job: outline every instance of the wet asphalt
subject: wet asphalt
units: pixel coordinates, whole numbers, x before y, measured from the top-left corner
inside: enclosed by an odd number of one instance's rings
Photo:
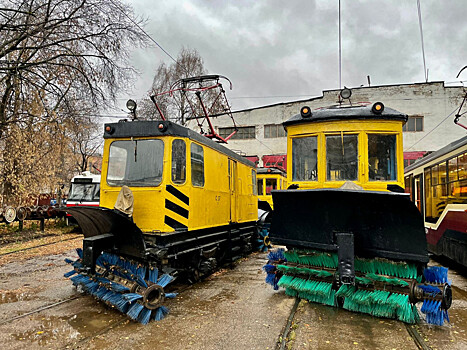
[[[175,299],[167,300],[165,304],[170,310],[169,316],[159,322],[152,322],[146,326],[133,322],[117,311],[87,295],[81,295],[62,274],[71,269],[62,259],[74,256],[74,251],[0,265],[0,348],[6,349],[230,349],[309,349],[419,349],[402,322],[374,317],[316,304],[301,301],[293,318],[286,343],[281,338],[295,300],[285,295],[283,291],[275,291],[264,283],[265,276],[261,269],[266,261],[265,253],[255,253],[237,262],[232,269],[223,269],[203,281],[184,289]],[[453,282],[453,304],[450,310],[451,323],[442,327],[426,325],[422,322],[415,327],[420,335],[426,349],[467,349],[467,274],[461,275],[461,268],[451,267],[449,275]],[[77,298],[9,322],[4,321],[75,296]]]

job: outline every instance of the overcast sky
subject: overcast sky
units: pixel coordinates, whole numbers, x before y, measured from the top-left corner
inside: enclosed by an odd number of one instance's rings
[[[204,0],[127,0],[134,8],[136,14],[148,20],[144,30],[175,59],[182,47],[196,49],[202,58],[209,73],[225,75],[233,82],[233,90],[226,92],[234,111],[282,102],[297,100],[321,95],[323,90],[339,88],[338,0],[250,0],[212,1]],[[342,42],[342,86],[355,87],[367,84],[367,75],[371,76],[371,85],[378,85],[421,82],[425,80],[416,0],[341,0]],[[467,70],[456,80],[456,75],[467,63],[467,26],[466,22],[467,0],[421,0],[421,5],[426,64],[429,71],[429,80],[452,82],[467,79]],[[133,56],[134,64],[141,74],[131,96],[138,100],[149,90],[157,66],[162,62],[169,64],[174,61],[155,45],[149,48],[135,51]],[[120,104],[123,108],[127,96],[122,96]]]

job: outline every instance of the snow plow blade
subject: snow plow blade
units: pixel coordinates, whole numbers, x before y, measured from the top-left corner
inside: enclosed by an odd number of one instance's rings
[[[355,255],[362,258],[382,258],[423,263],[428,263],[427,245],[422,216],[410,199],[408,194],[403,193],[340,189],[313,189],[311,190],[294,190],[272,191],[274,210],[270,235],[271,243],[300,248],[310,248],[333,252],[338,251],[336,233],[353,233],[355,244]]]
[[[120,254],[138,258],[145,258],[146,254],[146,245],[144,240],[142,231],[127,217],[114,210],[102,207],[70,207],[65,210],[75,218],[82,230],[84,237],[84,246],[86,241],[93,242],[100,240],[99,249],[106,250],[114,250]]]

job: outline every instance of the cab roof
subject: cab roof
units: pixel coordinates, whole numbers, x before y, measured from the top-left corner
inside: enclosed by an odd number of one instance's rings
[[[332,106],[311,111],[311,116],[307,117],[304,117],[299,113],[283,123],[283,126],[287,126],[296,124],[317,122],[334,121],[359,120],[399,120],[405,123],[409,117],[405,114],[391,108],[385,107],[382,113],[376,113],[372,111],[372,105],[367,105],[365,106]]]
[[[257,168],[257,174],[279,174],[285,176],[286,176],[286,172],[276,167],[267,167],[263,168]]]
[[[171,136],[191,139],[211,148],[228,156],[235,160],[253,168],[255,167],[255,164],[249,160],[214,141],[192,130],[177,124],[170,121],[144,120],[137,120],[133,121],[122,121],[115,123],[109,123],[104,125],[104,139],[108,139],[151,137]]]

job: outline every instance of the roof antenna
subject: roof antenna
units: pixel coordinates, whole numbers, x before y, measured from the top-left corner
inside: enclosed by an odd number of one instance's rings
[[[338,25],[339,49],[339,89],[342,89],[342,51],[341,32],[341,1],[339,0],[338,15]]]

